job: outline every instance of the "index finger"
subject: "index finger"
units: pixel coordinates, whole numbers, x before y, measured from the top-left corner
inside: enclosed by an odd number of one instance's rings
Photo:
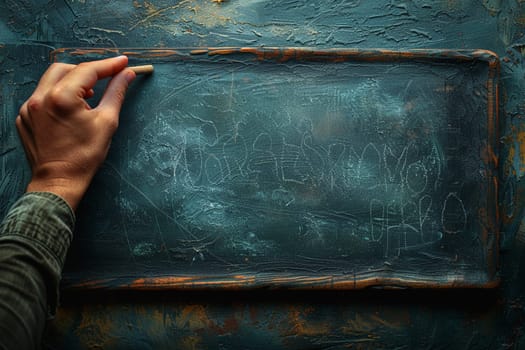
[[[65,98],[70,98],[73,100],[76,98],[84,99],[91,89],[94,87],[98,80],[113,76],[120,72],[127,66],[128,60],[127,56],[119,56],[117,57],[101,60],[82,63],[78,65],[66,75],[57,83],[56,88],[63,93]]]

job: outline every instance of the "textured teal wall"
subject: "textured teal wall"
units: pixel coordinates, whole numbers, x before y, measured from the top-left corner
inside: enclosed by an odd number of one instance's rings
[[[332,0],[296,1],[242,0],[122,1],[54,0],[46,2],[25,0],[0,0],[0,44],[5,44],[0,57],[0,109],[1,155],[14,153],[21,155],[11,123],[17,112],[8,101],[19,92],[34,86],[45,66],[48,52],[57,47],[99,47],[294,46],[408,49],[419,48],[481,48],[496,51],[502,62],[500,99],[502,112],[500,201],[502,210],[502,286],[490,294],[468,291],[459,293],[433,292],[313,293],[291,294],[259,293],[253,296],[220,293],[216,296],[184,294],[145,294],[129,296],[69,295],[55,322],[49,328],[46,342],[53,348],[183,348],[264,349],[273,347],[302,349],[389,348],[407,349],[411,348],[518,349],[525,348],[524,325],[525,315],[525,230],[520,230],[525,202],[525,124],[521,121],[525,115],[525,66],[523,60],[525,49],[525,2],[520,0]],[[9,167],[17,163],[2,160],[2,209],[23,190],[23,177],[13,184],[8,181]],[[14,49],[12,45],[26,43],[31,49]]]

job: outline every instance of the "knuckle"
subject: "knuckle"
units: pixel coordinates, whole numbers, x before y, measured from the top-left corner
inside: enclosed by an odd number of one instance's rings
[[[122,104],[125,98],[125,93],[127,92],[123,89],[120,89],[116,92],[115,97],[116,99],[119,104]]]
[[[62,110],[67,108],[68,101],[66,95],[65,97],[65,93],[64,89],[59,86],[56,86],[51,89],[48,94],[47,97],[50,107],[54,109]]]
[[[21,115],[25,115],[25,110],[24,105],[26,106],[29,113],[35,113],[41,111],[43,108],[44,101],[43,100],[40,96],[34,95],[27,100],[26,104],[24,104],[21,109]]]

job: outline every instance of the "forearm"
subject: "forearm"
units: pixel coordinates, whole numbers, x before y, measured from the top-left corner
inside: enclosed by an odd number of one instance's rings
[[[54,313],[58,297],[58,287],[65,256],[71,240],[74,221],[73,213],[99,167],[106,157],[112,137],[118,126],[120,111],[128,85],[135,77],[135,72],[126,68],[128,61],[126,55],[102,60],[82,63],[78,65],[55,63],[45,71],[32,95],[20,108],[15,122],[33,174],[27,190],[44,192],[30,192],[15,204],[0,227],[0,347],[19,350],[38,347],[48,312]],[[97,106],[93,108],[85,99],[93,98],[96,82],[111,77]]]
[[[0,348],[13,349],[39,348],[42,333],[48,316],[54,314],[58,298],[58,287],[67,250],[71,241],[74,222],[74,214],[64,200],[52,193],[27,193],[11,209],[0,227],[0,297]]]

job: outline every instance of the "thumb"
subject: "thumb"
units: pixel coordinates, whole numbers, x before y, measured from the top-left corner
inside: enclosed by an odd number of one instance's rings
[[[130,83],[135,79],[136,75],[131,69],[125,69],[120,72],[111,79],[97,108],[103,110],[111,116],[117,118],[124,100],[127,89]]]

